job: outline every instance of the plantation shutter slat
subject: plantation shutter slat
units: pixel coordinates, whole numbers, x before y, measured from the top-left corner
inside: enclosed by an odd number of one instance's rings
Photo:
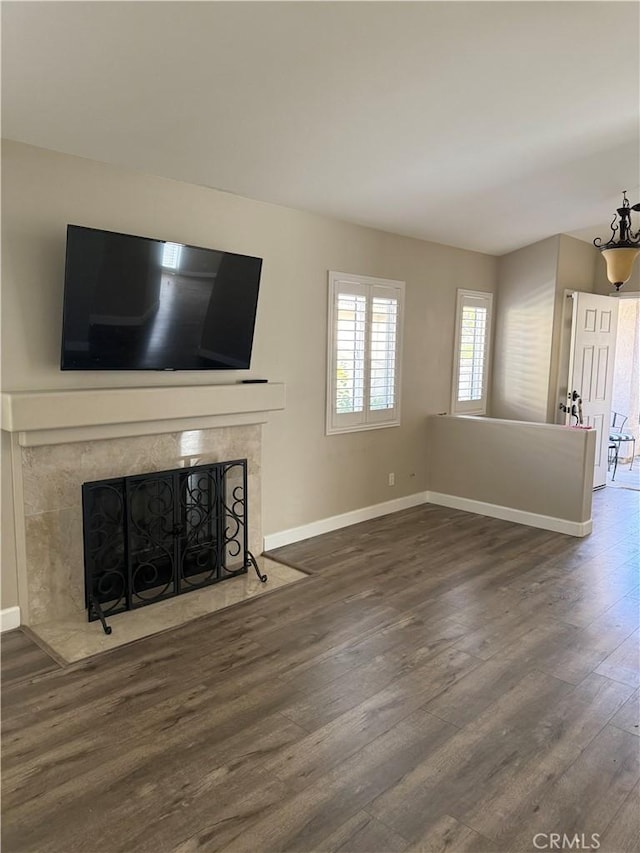
[[[396,333],[398,312],[398,303],[396,298],[373,296],[371,306],[371,327],[370,348],[371,358],[369,403],[372,410],[393,409],[395,404]]]
[[[337,294],[336,375],[335,407],[338,414],[361,412],[364,407],[364,367],[366,304],[366,296],[343,292]]]
[[[486,307],[464,305],[463,309],[461,342],[459,358],[459,368],[458,401],[482,400],[484,389],[483,377],[484,373],[487,312]]]

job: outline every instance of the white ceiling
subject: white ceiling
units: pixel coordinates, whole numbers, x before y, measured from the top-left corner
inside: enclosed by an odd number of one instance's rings
[[[640,4],[630,2],[2,2],[2,129],[5,137],[44,147],[438,242],[500,255],[556,233],[569,233],[584,239],[608,235],[608,224],[625,188],[633,204],[639,200]]]

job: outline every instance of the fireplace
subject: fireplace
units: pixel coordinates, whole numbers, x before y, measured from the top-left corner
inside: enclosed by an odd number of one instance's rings
[[[262,553],[261,472],[262,429],[272,412],[285,408],[285,386],[272,382],[260,384],[193,385],[11,392],[2,394],[3,452],[9,446],[15,553],[20,623],[34,629],[46,625],[84,625],[95,636],[105,636],[86,621],[81,493],[83,483],[196,466],[247,458],[247,481],[250,511],[248,522],[248,549],[255,555]],[[172,605],[188,605],[195,596],[177,597],[139,611],[136,620],[120,615],[131,623],[149,621],[146,616]],[[199,591],[225,598],[232,583],[211,586]]]
[[[224,464],[224,460],[246,460],[246,474],[244,527],[247,538],[247,552],[257,556],[262,554],[262,433],[271,413],[285,408],[285,387],[279,383],[231,383],[218,385],[163,385],[142,388],[126,387],[2,393],[3,460],[10,458],[10,480],[18,603],[7,616],[28,628],[63,660],[69,663],[179,625],[305,577],[300,573],[259,557],[269,574],[269,584],[263,584],[251,570],[222,583],[205,584],[190,595],[175,595],[158,601],[154,607],[142,607],[108,617],[114,632],[108,636],[87,618],[84,559],[82,484],[175,470],[192,471],[202,465]],[[236,572],[238,564],[227,561],[227,567]],[[198,576],[186,572],[186,581]]]
[[[244,573],[253,566],[261,582],[266,582],[267,576],[261,573],[248,545],[247,506],[247,459],[241,459],[84,483],[82,489],[85,589],[85,604],[89,621],[100,620],[105,633],[111,633],[106,617],[209,586]]]

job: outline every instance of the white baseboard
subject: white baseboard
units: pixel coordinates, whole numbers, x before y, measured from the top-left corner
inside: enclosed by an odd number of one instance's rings
[[[427,491],[427,502],[447,507],[534,527],[579,537],[584,537],[592,532],[592,519],[585,522],[578,522],[493,504],[443,493]]]
[[[20,626],[20,608],[16,606],[0,610],[0,633],[14,629]]]
[[[318,521],[265,536],[263,540],[263,550],[267,551],[362,522],[423,504],[430,503],[534,527],[583,538],[592,532],[592,520],[577,522],[442,493],[426,491],[323,519]]]
[[[366,507],[272,534],[266,535],[264,539],[264,550],[267,551],[315,536],[353,525],[354,524],[417,506],[427,502],[427,492],[420,492],[415,494]]]

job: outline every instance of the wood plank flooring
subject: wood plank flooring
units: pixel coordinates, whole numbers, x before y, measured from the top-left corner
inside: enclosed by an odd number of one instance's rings
[[[43,651],[25,631],[17,629],[2,634],[0,645],[0,677],[3,689],[6,689],[9,685],[45,672],[60,668],[59,664],[53,660],[47,652]]]
[[[322,851],[514,853],[533,850],[536,833],[597,836],[602,853],[637,852],[640,778],[638,664],[640,494],[631,490],[609,489],[594,495],[595,533],[582,540],[434,506],[420,507],[280,549],[269,555],[313,574],[305,582],[63,669],[34,651],[21,633],[3,640],[2,850],[6,853],[152,853],[206,851],[313,853]]]

